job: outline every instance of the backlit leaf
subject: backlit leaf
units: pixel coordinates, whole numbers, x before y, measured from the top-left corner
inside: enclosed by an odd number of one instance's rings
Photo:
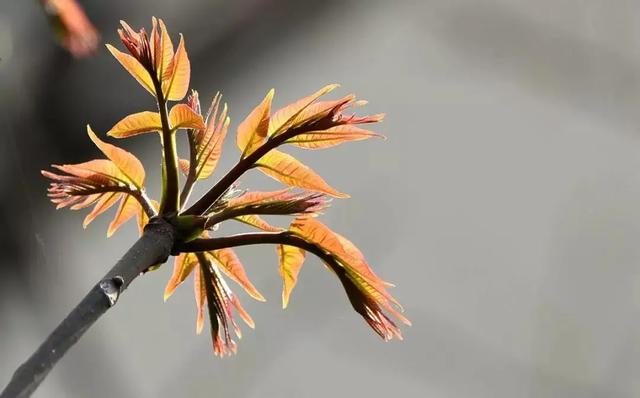
[[[173,293],[178,285],[182,283],[193,270],[198,261],[194,253],[182,253],[176,257],[175,256],[174,266],[172,275],[165,288],[164,295],[165,302]]]
[[[139,203],[135,198],[130,195],[124,195],[121,200],[120,204],[115,217],[110,224],[108,228],[107,235],[108,237],[112,236],[115,231],[123,224],[136,215],[141,207]]]
[[[237,134],[237,145],[243,156],[244,157],[250,154],[266,140],[269,127],[269,120],[271,109],[271,105],[275,91],[274,89],[271,89],[263,100],[245,119],[238,127]]]
[[[107,135],[117,138],[125,138],[149,132],[162,130],[162,126],[160,114],[156,112],[144,111],[127,116],[123,119],[114,125]]]
[[[181,128],[204,129],[205,127],[204,122],[202,116],[193,111],[188,105],[184,104],[177,104],[170,109],[169,116],[170,127],[174,130]]]
[[[190,78],[190,62],[185,48],[183,35],[180,35],[180,41],[174,55],[169,64],[164,72],[162,80],[162,85],[163,91],[167,100],[176,101],[182,100],[186,94],[188,90]]]
[[[300,162],[290,155],[284,153],[277,150],[271,150],[256,163],[259,169],[269,176],[285,184],[306,189],[317,191],[339,198],[345,198],[349,196],[336,190],[330,186],[318,175],[311,169]]]
[[[190,161],[189,160],[180,158],[179,160],[178,158],[178,165],[183,174],[186,176],[189,174],[190,165]]]
[[[133,155],[129,152],[99,139],[91,129],[89,125],[87,125],[87,131],[90,138],[94,143],[103,153],[107,158],[111,160],[126,177],[139,189],[141,189],[144,183],[145,175],[145,171],[141,162]]]
[[[120,51],[111,45],[106,43],[106,46],[111,53],[130,74],[152,95],[155,96],[155,91],[152,79],[149,73],[135,58],[130,55]]]
[[[385,138],[381,135],[352,125],[347,124],[333,127],[322,131],[314,131],[298,135],[285,142],[306,149],[322,149],[332,147],[348,141],[357,141],[367,139],[373,137],[378,137]]]
[[[98,216],[120,201],[120,205],[113,220],[110,224],[107,235],[111,236],[120,226],[138,212],[144,212],[136,195],[143,195],[135,185],[142,185],[144,173],[137,159],[127,152],[99,140],[93,135],[94,142],[109,156],[120,163],[121,169],[113,161],[106,159],[98,159],[78,164],[68,165],[53,165],[51,166],[65,174],[59,174],[46,171],[42,171],[43,175],[52,180],[48,192],[49,199],[58,206],[56,208],[69,207],[73,210],[78,210],[94,205],[93,210],[85,217],[84,228]],[[128,171],[132,178],[123,173],[123,169]],[[90,135],[94,134],[89,130]]]
[[[83,227],[85,228],[98,216],[113,206],[121,197],[122,193],[118,193],[112,192],[104,195],[97,201],[96,205],[92,211],[86,216],[83,222]]]
[[[233,250],[229,248],[224,248],[226,249],[215,250],[208,253],[217,261],[224,273],[237,283],[241,285],[249,295],[259,301],[265,301],[265,299],[259,291],[254,286],[250,281],[247,276],[243,266],[239,259]]]
[[[377,276],[370,267],[361,252],[352,243],[342,236],[334,232],[321,222],[314,218],[296,218],[291,225],[289,230],[294,233],[322,247],[340,259],[342,263],[373,283],[384,291],[384,287],[389,285]]]
[[[154,52],[155,67],[158,78],[162,78],[164,71],[166,71],[174,55],[173,45],[165,25],[162,19],[158,19],[152,18],[153,25],[152,32],[153,32],[151,42],[153,54]],[[160,28],[158,33],[158,22]]]
[[[250,191],[228,201],[228,207],[233,207],[246,206],[260,203],[264,202],[273,201],[281,199],[285,197],[291,192],[292,188],[286,188],[281,190],[275,191]]]
[[[361,287],[367,289],[372,289],[387,300],[399,306],[399,304],[386,290],[387,287],[392,285],[384,281],[375,274],[360,251],[352,243],[342,236],[332,231],[325,225],[315,219],[309,218],[298,218],[291,224],[290,231],[320,246],[338,258],[341,263],[347,270],[351,277],[358,277],[363,279],[360,282]]]
[[[268,135],[270,136],[278,134],[294,124],[295,119],[300,115],[300,113],[314,102],[320,97],[332,91],[340,85],[336,84],[331,84],[326,86],[314,93],[280,109],[273,114],[270,119]]]
[[[238,221],[256,228],[264,231],[271,232],[278,232],[283,231],[283,228],[275,227],[271,225],[257,215],[242,215],[233,218]]]
[[[194,274],[194,290],[196,305],[197,313],[196,326],[196,330],[197,334],[201,334],[203,329],[205,316],[206,296],[206,290],[204,279],[200,265],[196,263]]]
[[[283,287],[282,298],[283,308],[286,308],[288,304],[290,295],[297,282],[297,279],[299,272],[303,265],[305,257],[305,251],[297,247],[285,245],[278,245],[277,250],[279,258],[279,271],[283,281]]]
[[[219,106],[221,98],[221,94],[217,93],[213,100],[210,108],[207,114],[206,128],[198,131],[196,135],[197,147],[197,152],[196,156],[198,164],[196,171],[196,175],[197,179],[206,179],[212,174],[216,167],[220,158],[222,151],[222,146],[227,133],[230,120],[227,114],[227,108],[226,103],[223,107],[222,112],[218,115]]]

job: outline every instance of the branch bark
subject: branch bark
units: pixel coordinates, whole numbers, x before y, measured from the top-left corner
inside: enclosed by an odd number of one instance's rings
[[[153,218],[145,228],[143,235],[125,254],[107,274],[99,281],[32,355],[15,372],[9,383],[0,395],[0,398],[18,398],[29,397],[44,379],[57,362],[80,338],[94,322],[116,303],[120,295],[134,279],[151,266],[165,262],[170,254],[174,241],[174,228],[161,218]]]
[[[267,232],[247,233],[234,235],[225,237],[196,239],[185,243],[177,244],[174,248],[174,252],[196,252],[196,253],[233,247],[262,244],[280,244],[298,247],[309,252],[314,254],[326,263],[337,264],[335,259],[328,253],[316,244],[309,242],[302,238],[285,231],[273,233]]]

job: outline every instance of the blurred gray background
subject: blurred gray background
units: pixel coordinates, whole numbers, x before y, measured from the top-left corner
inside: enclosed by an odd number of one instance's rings
[[[213,356],[208,335],[195,336],[195,313],[190,280],[165,304],[161,298],[171,265],[138,279],[113,311],[109,311],[62,360],[34,396],[39,397],[387,397],[640,397],[640,30],[640,3],[629,0],[569,0],[241,1],[97,0],[82,2],[106,42],[115,42],[118,19],[125,19],[135,26],[149,26],[151,14],[164,18],[173,37],[184,32],[192,64],[192,84],[205,99],[221,89],[230,105],[233,129],[271,87],[276,87],[276,105],[284,105],[330,82],[341,82],[340,95],[352,92],[371,101],[366,111],[389,114],[379,130],[390,138],[347,145],[321,152],[291,151],[353,199],[335,201],[323,221],[358,244],[381,276],[397,284],[394,290],[415,326],[404,329],[405,341],[383,344],[351,309],[337,281],[314,259],[307,262],[289,308],[282,312],[275,250],[265,247],[238,250],[251,278],[269,300],[263,304],[239,294],[258,325],[255,331],[246,328],[236,356],[222,360]],[[84,231],[80,225],[85,213],[55,211],[45,198],[46,183],[37,172],[51,163],[78,162],[98,156],[85,134],[86,122],[102,135],[125,114],[153,108],[150,98],[103,48],[93,58],[77,61],[55,45],[37,2],[0,0],[0,204],[0,385],[4,385],[19,365],[136,238],[133,223],[109,240],[104,237],[110,217],[102,217]],[[121,143],[145,160],[151,193],[158,194],[159,146],[153,135]],[[243,178],[243,188],[270,189],[278,185],[256,173]],[[231,138],[215,179],[239,157]]]

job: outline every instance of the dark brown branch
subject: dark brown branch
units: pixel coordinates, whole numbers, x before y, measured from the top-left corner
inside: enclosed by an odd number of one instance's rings
[[[201,252],[215,250],[232,247],[261,244],[281,244],[298,247],[316,255],[322,260],[328,263],[335,263],[335,258],[318,246],[288,232],[267,233],[259,233],[248,233],[216,238],[202,239],[197,239],[177,245],[175,249],[180,252]]]
[[[171,225],[161,219],[154,218],[147,225],[142,236],[126,253],[116,264],[89,292],[33,354],[30,358],[17,369],[9,383],[1,394],[0,398],[21,398],[30,396],[61,357],[74,345],[93,323],[111,307],[115,304],[119,296],[129,285],[134,279],[152,265],[165,262],[169,255],[174,241],[174,231]]]

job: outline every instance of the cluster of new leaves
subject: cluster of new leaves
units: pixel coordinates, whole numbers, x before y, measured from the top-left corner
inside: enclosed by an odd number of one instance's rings
[[[102,141],[89,129],[89,136],[107,158],[74,165],[53,165],[57,172],[42,171],[52,181],[48,194],[58,206],[79,209],[95,205],[85,220],[85,226],[97,216],[119,202],[117,213],[109,228],[109,236],[124,222],[136,215],[141,229],[150,217],[163,217],[174,226],[178,234],[174,249],[177,253],[173,273],[164,292],[165,301],[189,275],[193,275],[197,315],[197,333],[203,330],[206,306],[208,309],[214,352],[221,356],[236,351],[231,329],[240,337],[240,330],[233,316],[234,310],[253,329],[254,323],[225,281],[225,276],[237,283],[254,299],[264,302],[264,298],[250,281],[233,247],[253,244],[276,243],[283,286],[283,307],[287,306],[307,252],[315,253],[341,281],[354,308],[384,340],[402,336],[391,315],[405,323],[410,322],[399,313],[401,306],[386,290],[390,285],[375,274],[354,244],[315,219],[328,205],[327,195],[339,198],[348,196],[333,188],[311,169],[277,148],[287,144],[307,149],[320,149],[379,135],[357,125],[380,122],[382,114],[361,117],[346,113],[349,109],[366,104],[351,95],[335,100],[321,101],[321,97],[335,89],[338,85],[329,85],[310,95],[272,113],[273,89],[238,126],[236,142],[241,154],[239,162],[190,207],[186,206],[194,184],[212,175],[218,163],[230,123],[227,106],[218,92],[203,117],[197,91],[192,91],[185,102],[176,104],[168,110],[167,101],[182,101],[189,89],[190,65],[182,37],[175,51],[163,21],[154,19],[150,35],[143,29],[137,32],[123,22],[120,36],[129,54],[108,45],[109,50],[128,72],[156,99],[158,110],[135,113],[117,122],[107,134],[118,139],[149,132],[159,132],[163,149],[163,189],[160,204],[146,197],[144,185],[144,170],[138,159],[128,152]],[[272,192],[243,192],[236,188],[237,179],[253,167],[289,187]],[[228,220],[237,221],[261,231],[222,237],[214,236],[217,225]],[[186,131],[189,147],[189,159],[177,159],[175,136],[178,130]],[[287,229],[273,226],[263,219],[263,215],[282,215],[295,217]],[[184,176],[184,182],[179,190],[179,169]]]

